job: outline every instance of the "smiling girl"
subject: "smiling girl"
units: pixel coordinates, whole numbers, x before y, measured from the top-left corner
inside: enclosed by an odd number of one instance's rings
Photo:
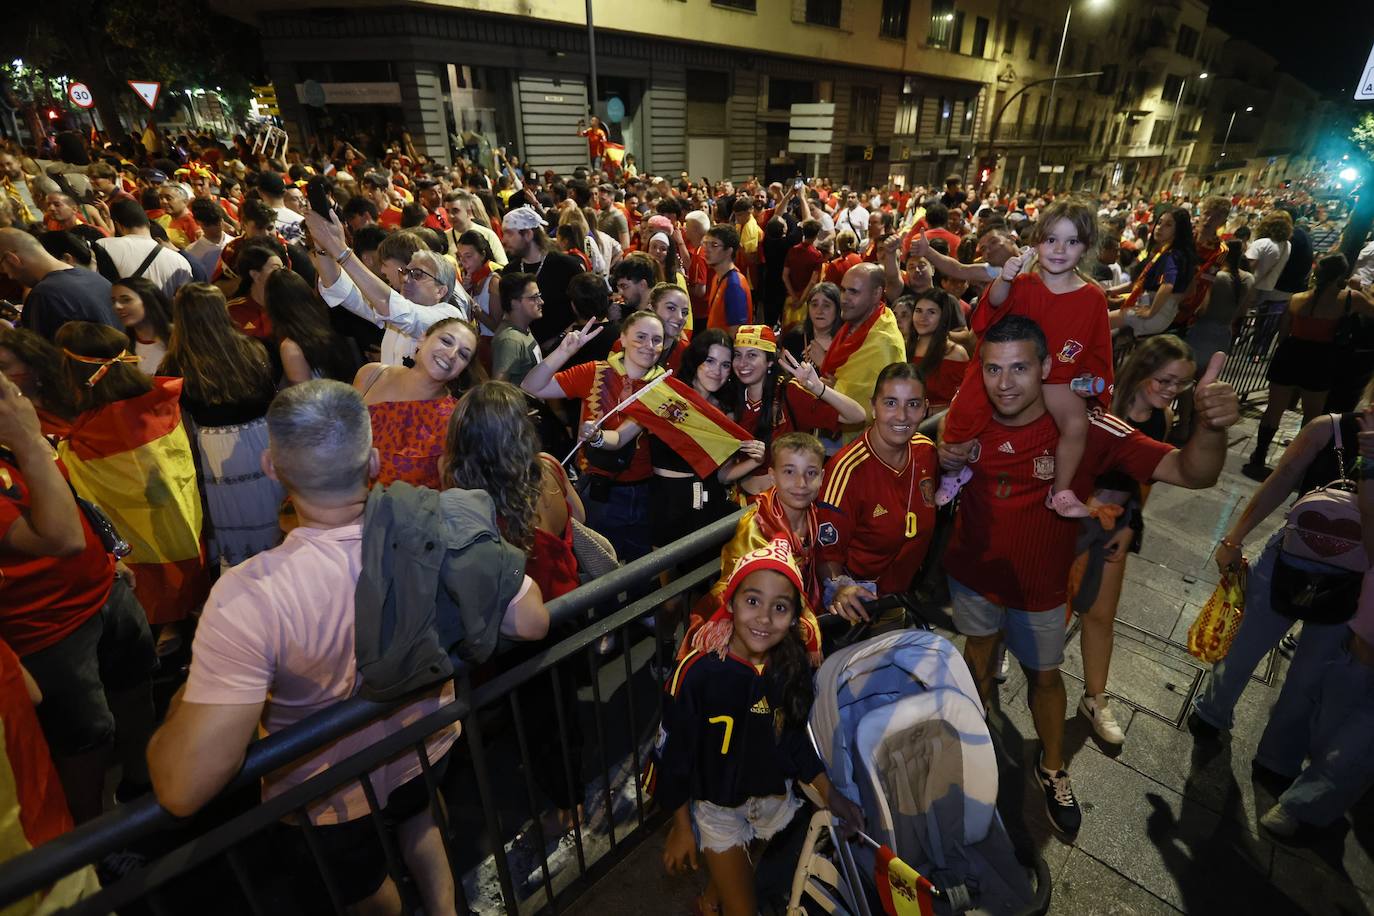
[[[1035,255],[1010,258],[973,315],[973,330],[980,335],[1007,314],[1023,315],[1037,322],[1048,339],[1051,369],[1044,383],[1044,401],[1060,432],[1047,504],[1064,517],[1082,517],[1091,513],[1073,493],[1070,484],[1084,453],[1089,417],[1083,398],[1073,392],[1070,382],[1083,374],[1101,380],[1101,391],[1092,395],[1104,407],[1112,385],[1112,347],[1105,294],[1077,270],[1084,253],[1097,248],[1096,210],[1085,204],[1065,198],[1047,206],[1030,235]],[[973,441],[992,416],[992,408],[980,379],[981,364],[974,358],[946,417],[943,444],[949,457],[966,456]],[[948,503],[972,474],[966,466],[948,467],[936,499],[939,506]]]
[[[477,344],[477,331],[463,319],[447,318],[431,325],[415,353],[412,367],[369,363],[359,370],[352,384],[361,393],[371,416],[373,443],[380,455],[380,470],[376,482],[384,485],[398,480],[440,490],[440,461],[449,420],[457,404],[452,387],[471,365]]]
[[[862,810],[833,788],[807,734],[806,723],[815,694],[800,628],[802,582],[787,541],[778,539],[738,559],[711,624],[668,681],[660,730],[643,777],[645,791],[674,814],[662,858],[670,875],[698,868],[698,847],[711,878],[697,911],[740,916],[757,912],[753,866],[768,840],[787,825],[802,803],[792,789],[796,780],[810,784],[849,835],[863,824]]]

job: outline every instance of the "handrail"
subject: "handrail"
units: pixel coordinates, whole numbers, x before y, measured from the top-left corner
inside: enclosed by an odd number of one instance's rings
[[[21,898],[152,833],[188,824],[192,818],[178,818],[163,809],[151,794],[114,809],[26,853],[0,863],[0,906]],[[220,796],[257,784],[266,775],[278,770],[409,703],[432,686],[383,704],[354,696],[311,715],[288,728],[272,734],[248,747],[243,766]],[[736,512],[547,603],[551,628],[616,598],[619,594],[710,549],[717,548],[732,536],[741,512]],[[510,649],[515,644],[503,642],[498,651]]]

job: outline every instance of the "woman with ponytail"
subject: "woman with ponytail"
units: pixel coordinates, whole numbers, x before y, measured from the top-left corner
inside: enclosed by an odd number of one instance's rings
[[[1349,273],[1349,264],[1343,254],[1331,254],[1318,261],[1312,289],[1292,296],[1279,324],[1279,344],[1271,360],[1266,377],[1269,382],[1268,404],[1259,426],[1255,448],[1242,472],[1252,479],[1263,481],[1271,471],[1265,463],[1268,448],[1295,393],[1300,395],[1304,426],[1322,414],[1346,343],[1339,339],[1342,326],[1351,313],[1374,314],[1374,303],[1365,293],[1345,287],[1344,282]]]

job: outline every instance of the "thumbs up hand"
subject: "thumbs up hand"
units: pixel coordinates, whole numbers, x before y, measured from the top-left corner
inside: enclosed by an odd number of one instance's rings
[[[1230,383],[1218,381],[1227,359],[1226,354],[1219,352],[1214,354],[1197,386],[1195,394],[1195,409],[1204,426],[1212,430],[1224,430],[1239,421],[1239,400],[1236,392]]]

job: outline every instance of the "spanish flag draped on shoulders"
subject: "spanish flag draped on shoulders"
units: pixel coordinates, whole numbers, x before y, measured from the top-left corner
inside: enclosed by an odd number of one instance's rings
[[[133,549],[125,561],[136,575],[135,592],[151,624],[175,623],[203,603],[209,584],[201,542],[202,510],[194,461],[179,407],[182,379],[158,377],[146,393],[87,411],[77,418],[57,448],[78,494],[101,507]]]
[[[680,662],[691,651],[711,652],[719,649],[722,638],[728,643],[732,624],[721,613],[730,576],[740,559],[753,551],[768,547],[776,538],[789,541],[792,557],[800,572],[804,587],[801,591],[802,607],[799,624],[803,641],[813,664],[819,665],[821,658],[821,635],[814,608],[822,606],[822,594],[817,565],[819,516],[815,504],[807,509],[806,531],[800,535],[792,530],[774,487],[761,494],[757,502],[747,508],[737,524],[735,535],[721,550],[721,578],[693,607],[686,634],[676,656]]]
[[[872,417],[871,401],[878,374],[890,363],[905,361],[905,343],[891,310],[880,303],[864,321],[855,326],[845,322],[837,332],[820,370],[820,375],[835,378],[834,388],[864,406],[871,421]]]

